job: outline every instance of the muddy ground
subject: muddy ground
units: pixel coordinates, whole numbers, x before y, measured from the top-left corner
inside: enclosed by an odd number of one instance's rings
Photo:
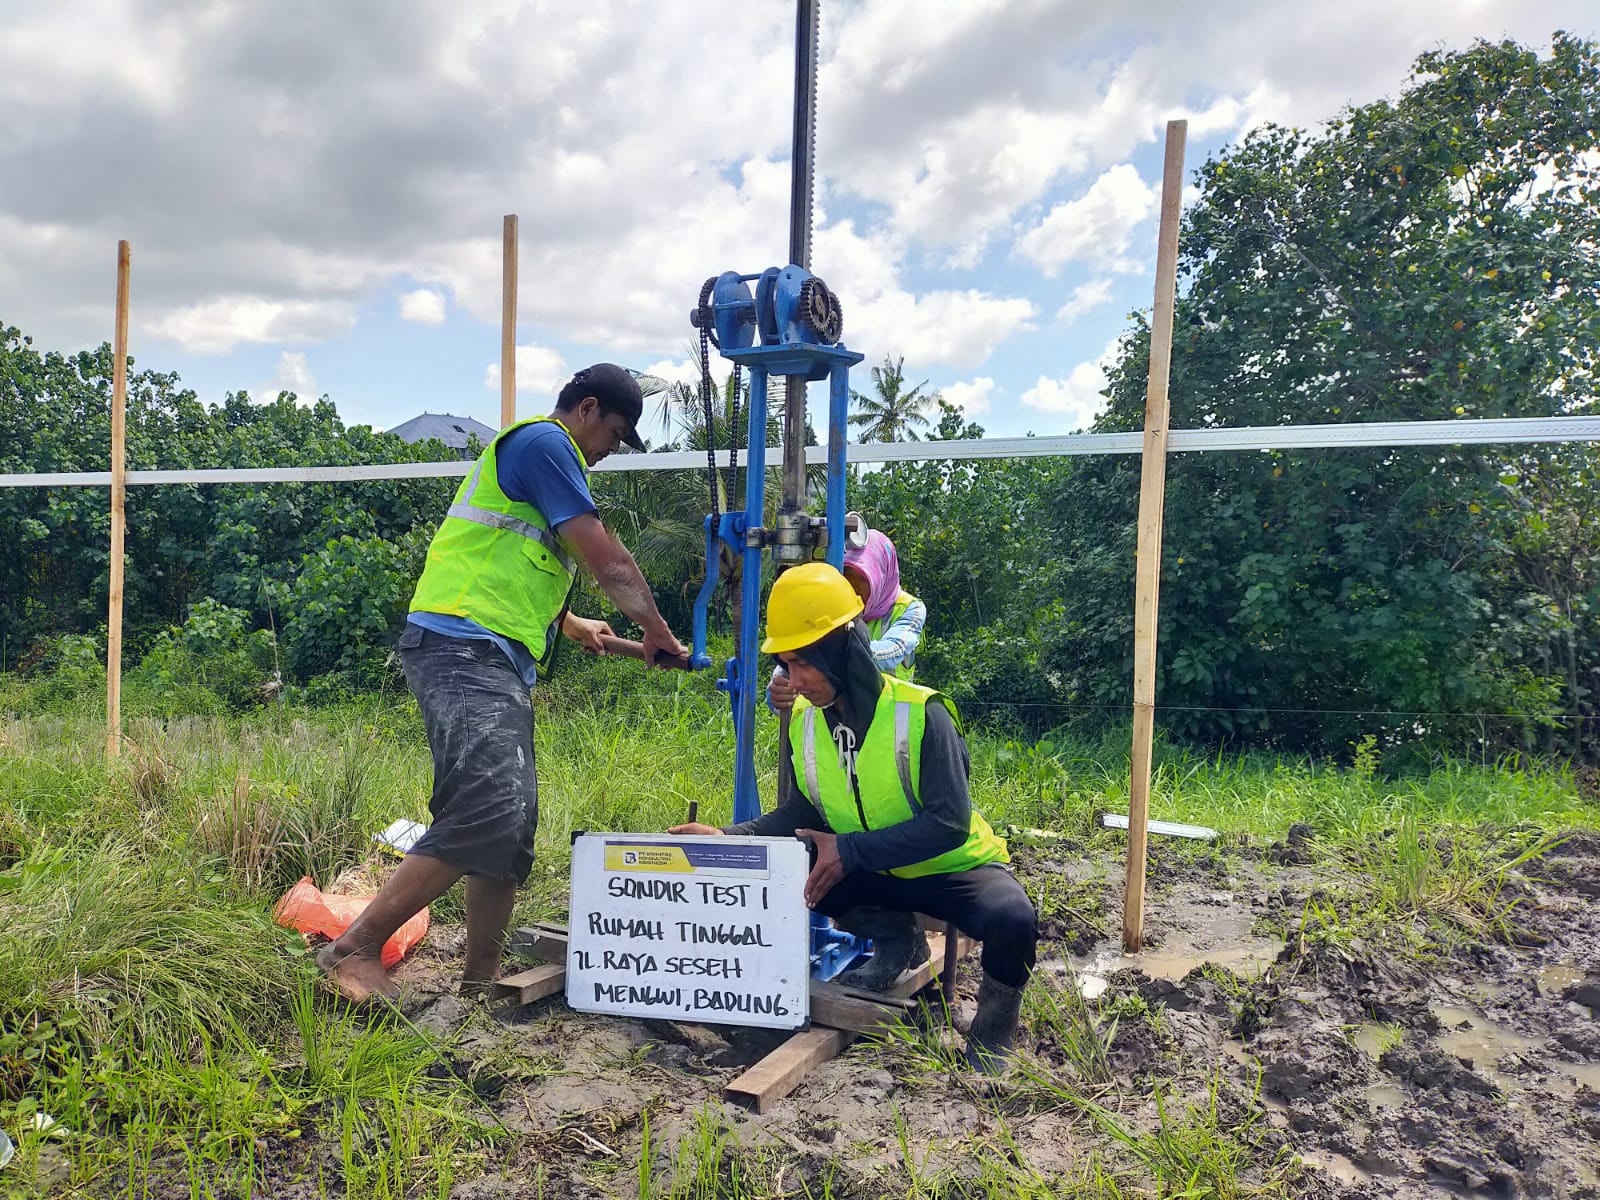
[[[1040,905],[1046,937],[1024,1035],[1025,1075],[992,1093],[939,1064],[939,1049],[961,1044],[936,1013],[914,1046],[856,1042],[763,1116],[722,1104],[722,1087],[776,1041],[772,1034],[576,1015],[558,997],[511,1012],[486,1012],[449,995],[461,933],[439,926],[403,972],[417,1024],[454,1040],[451,1062],[508,1127],[523,1134],[511,1152],[490,1151],[477,1178],[455,1185],[457,1198],[638,1196],[637,1167],[646,1119],[664,1187],[675,1152],[704,1155],[718,1136],[716,1175],[750,1180],[745,1196],[1009,1195],[1003,1175],[1038,1181],[1030,1195],[1157,1195],[1152,1169],[1110,1131],[1185,1130],[1176,1147],[1226,1160],[1239,1189],[1191,1193],[1405,1200],[1449,1196],[1600,1200],[1600,836],[1579,833],[1512,880],[1517,946],[1496,941],[1429,955],[1301,935],[1308,899],[1323,896],[1328,869],[1313,866],[1298,833],[1285,845],[1196,848],[1153,843],[1147,953],[1125,958],[1111,939],[1120,926],[1120,861],[1111,849],[1090,855],[1068,838],[1015,847],[1018,871]],[[1102,1080],[1090,1083],[1040,996],[1061,1012],[1088,994],[1087,1012],[1109,1036]],[[978,974],[971,958],[962,969],[955,1024],[969,1018]],[[1118,1173],[1122,1190],[1091,1190],[1089,1162]],[[1103,1119],[1044,1083],[1053,1079],[1100,1108]]]

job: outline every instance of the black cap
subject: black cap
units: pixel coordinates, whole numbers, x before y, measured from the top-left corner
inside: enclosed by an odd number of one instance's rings
[[[635,429],[643,411],[642,391],[633,373],[615,364],[599,363],[578,371],[563,388],[558,398],[558,408],[571,408],[588,396],[595,396],[604,412],[621,414],[628,421],[629,429],[622,439],[635,450],[642,451],[646,448]]]

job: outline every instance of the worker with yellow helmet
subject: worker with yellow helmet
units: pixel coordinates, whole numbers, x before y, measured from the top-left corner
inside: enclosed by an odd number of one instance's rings
[[[903,972],[927,959],[930,950],[914,915],[919,911],[950,922],[982,944],[983,975],[976,1014],[968,1033],[968,1061],[985,1072],[1002,1070],[1014,1044],[1023,990],[1036,958],[1036,912],[1009,868],[1007,846],[969,802],[967,750],[954,706],[942,694],[878,670],[862,620],[863,602],[843,575],[828,564],[810,562],[780,575],[770,595],[763,652],[779,657],[797,694],[788,731],[794,788],[771,813],[721,830],[697,823],[673,828],[674,833],[800,836],[813,846],[816,860],[805,886],[805,902],[841,928],[872,940],[876,952],[866,965],[840,977],[847,984],[885,991]]]

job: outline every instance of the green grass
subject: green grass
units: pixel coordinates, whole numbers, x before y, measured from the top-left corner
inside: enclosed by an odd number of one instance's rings
[[[273,707],[242,716],[153,718],[130,702],[126,754],[108,763],[97,695],[37,710],[28,686],[0,678],[0,1123],[16,1137],[34,1111],[50,1112],[73,1136],[57,1141],[30,1129],[0,1187],[22,1188],[53,1152],[65,1153],[77,1195],[261,1195],[267,1179],[299,1178],[318,1196],[441,1196],[517,1144],[448,1072],[429,1074],[443,1048],[404,1024],[345,1016],[316,999],[303,949],[267,919],[274,899],[304,873],[323,886],[371,856],[371,835],[398,817],[426,819],[431,769],[420,719],[404,694],[321,710]],[[1334,886],[1305,917],[1302,936],[1367,936],[1398,921],[1437,939],[1495,936],[1515,923],[1511,869],[1532,870],[1547,833],[1600,824],[1600,812],[1559,765],[1440,759],[1429,772],[1396,777],[1265,755],[1209,756],[1160,746],[1152,814],[1275,839],[1294,821],[1313,825]],[[731,819],[731,721],[709,678],[640,672],[621,662],[590,664],[542,684],[536,699],[541,818],[536,869],[518,903],[517,921],[565,915],[570,830],[664,829],[698,799],[702,821]],[[1012,1145],[1003,1112],[970,1147],[960,1176],[932,1167],[910,1142],[893,1194],[965,1196],[1139,1196],[1138,1179],[1157,1178],[1175,1194],[1235,1196],[1251,1133],[1218,1125],[1214,1108],[1164,1100],[1157,1131],[1101,1127],[1102,1143],[1067,1179],[1039,1177]],[[1126,810],[1126,747],[1118,742],[1025,746],[979,731],[971,735],[973,797],[994,823],[1060,831],[1115,861],[1124,836],[1096,827],[1097,812]],[[637,1195],[713,1197],[846,1194],[834,1178],[741,1137],[711,1110],[672,1143],[647,1119],[638,1153],[613,1168]],[[1028,991],[1027,1020],[1060,1050],[1041,1079],[1022,1081],[1022,1107],[1114,1114],[1109,1053],[1116,1019],[1042,978]],[[946,1038],[908,1031],[881,1048],[898,1077],[949,1077],[957,1048]],[[1040,901],[1074,913],[1098,894],[1063,883]],[[768,722],[757,759],[769,804],[777,759]],[[434,907],[439,919],[460,919],[459,889]]]

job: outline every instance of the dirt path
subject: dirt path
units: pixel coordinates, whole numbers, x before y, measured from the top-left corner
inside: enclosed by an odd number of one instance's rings
[[[891,1044],[862,1043],[814,1072],[770,1113],[758,1117],[721,1103],[724,1084],[774,1043],[774,1035],[722,1029],[684,1042],[667,1027],[573,1013],[557,998],[495,1020],[443,994],[415,1009],[417,1023],[457,1038],[457,1064],[522,1138],[514,1157],[455,1189],[456,1197],[525,1197],[538,1179],[548,1197],[636,1196],[647,1124],[652,1172],[664,1192],[672,1178],[721,1179],[721,1196],[1150,1195],[1158,1174],[1193,1167],[1210,1195],[1379,1198],[1514,1197],[1600,1200],[1600,838],[1582,833],[1512,878],[1522,948],[1494,944],[1432,959],[1374,948],[1360,938],[1321,937],[1306,917],[1328,880],[1298,845],[1182,854],[1161,847],[1154,858],[1149,950],[1127,959],[1106,938],[1120,924],[1115,858],[1086,855],[1066,839],[1018,850],[1018,869],[1039,903],[1048,940],[1028,1005],[1025,1077],[993,1096],[945,1065],[960,1039],[939,1024]],[[411,987],[442,992],[450,975],[454,931],[439,928],[404,975]],[[963,969],[956,1023],[971,1006],[975,968]]]

